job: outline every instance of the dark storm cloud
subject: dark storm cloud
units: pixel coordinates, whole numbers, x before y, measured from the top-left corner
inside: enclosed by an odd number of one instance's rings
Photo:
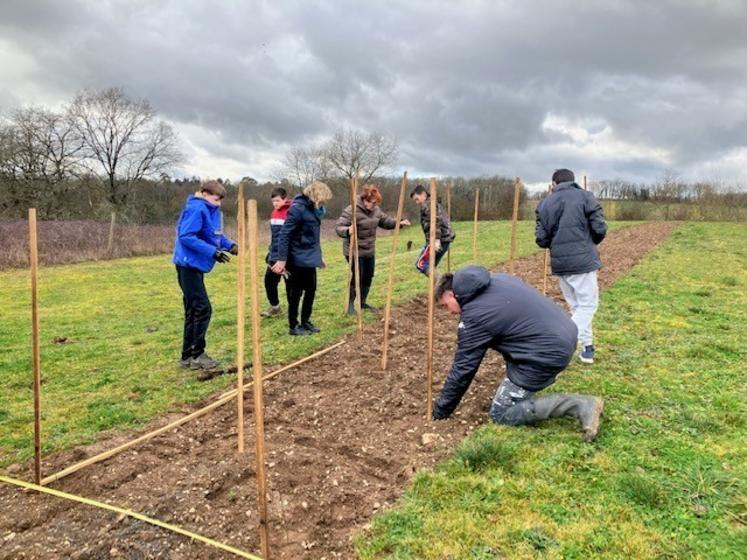
[[[568,164],[596,175],[652,179],[670,169],[690,175],[747,157],[747,40],[747,4],[739,0],[553,2],[523,1],[492,2],[258,2],[254,3],[160,2],[5,2],[0,9],[1,54],[15,51],[35,60],[19,84],[0,84],[0,101],[23,98],[25,89],[71,95],[82,88],[121,85],[131,94],[146,97],[171,121],[212,131],[189,139],[211,157],[251,161],[250,174],[265,176],[288,145],[320,139],[342,124],[396,134],[401,146],[401,166],[415,171],[444,174],[519,173],[528,181],[544,181],[552,168]]]

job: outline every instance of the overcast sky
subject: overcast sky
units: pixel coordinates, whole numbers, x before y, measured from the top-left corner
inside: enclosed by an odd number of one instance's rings
[[[22,104],[61,105],[83,88],[123,87],[130,96],[148,98],[162,117],[175,125],[187,157],[181,172],[203,176],[270,178],[289,146],[319,141],[341,125],[396,135],[401,148],[395,171],[409,170],[411,175],[519,175],[528,183],[546,182],[555,168],[568,167],[591,177],[652,181],[671,171],[685,179],[706,178],[747,185],[747,0],[656,0],[477,1],[263,2],[19,0],[2,0],[0,7],[0,112]]]

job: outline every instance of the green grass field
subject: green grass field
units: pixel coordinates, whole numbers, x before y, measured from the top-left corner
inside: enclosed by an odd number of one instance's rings
[[[181,296],[169,255],[42,268],[40,275],[43,424],[42,442],[44,454],[93,440],[101,430],[134,427],[182,404],[197,401],[231,384],[236,376],[225,376],[206,383],[195,381],[195,373],[175,367],[180,353],[182,321]],[[1,271],[2,301],[0,308],[0,454],[0,466],[28,458],[33,453],[32,430],[30,282],[27,270]],[[354,320],[342,315],[346,271],[341,251],[341,241],[335,240],[323,244],[328,267],[320,272],[314,319],[323,332],[313,337],[288,337],[285,317],[263,322],[263,350],[266,364],[288,363],[327,345],[354,328]],[[217,266],[206,281],[215,311],[208,335],[208,350],[213,356],[230,363],[234,360],[236,343],[236,262]],[[422,243],[420,227],[404,229],[399,248],[404,251],[407,240],[413,240],[413,250],[398,256],[394,301],[399,304],[426,290],[426,278],[415,271],[413,264]],[[480,264],[491,265],[507,260],[510,229],[509,222],[481,222],[479,232]],[[383,237],[378,242],[379,259],[370,302],[376,306],[383,306],[391,238]],[[452,260],[454,267],[472,261],[472,223],[458,223]],[[533,242],[533,223],[520,222],[516,256],[526,255],[537,250]],[[67,337],[69,344],[53,344],[54,337]],[[252,341],[247,324],[247,341]]]
[[[375,518],[370,531],[357,539],[360,558],[433,559],[560,558],[566,559],[609,558],[734,559],[747,557],[747,390],[747,227],[742,224],[687,224],[679,228],[670,239],[604,294],[595,323],[598,360],[594,366],[573,365],[549,391],[585,392],[605,396],[606,406],[601,437],[593,444],[583,444],[571,421],[556,421],[537,427],[486,426],[464,441],[450,460],[418,475],[396,508]]]

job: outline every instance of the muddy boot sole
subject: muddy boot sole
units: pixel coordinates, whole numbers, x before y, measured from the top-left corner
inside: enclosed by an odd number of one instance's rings
[[[591,443],[598,435],[600,426],[601,418],[603,414],[604,406],[604,400],[598,397],[595,402],[592,421],[589,426],[584,427],[584,441]]]

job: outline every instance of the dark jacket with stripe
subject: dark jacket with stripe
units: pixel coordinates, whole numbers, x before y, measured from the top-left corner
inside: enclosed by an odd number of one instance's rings
[[[557,376],[571,361],[577,344],[577,328],[571,319],[557,304],[514,276],[506,274],[491,274],[485,268],[472,265],[461,269],[454,275],[453,290],[461,308],[458,336],[458,346],[451,369],[433,409],[433,418],[438,419],[447,418],[456,408],[472,381],[488,349],[499,351],[505,360],[508,378],[517,385],[529,391],[538,391],[552,384]]]
[[[375,206],[370,210],[366,209],[361,197],[357,197],[356,218],[359,257],[368,257],[375,256],[375,245],[378,228],[393,230],[396,225],[396,220],[390,217],[381,210],[379,206]],[[349,228],[352,224],[352,206],[348,205],[336,222],[336,234],[343,239],[343,253],[345,257],[349,257],[350,249],[350,239]]]
[[[436,228],[437,226],[436,237],[443,243],[448,243],[454,240],[456,236],[451,225],[450,220],[445,210],[441,204],[437,202]],[[430,197],[428,197],[425,202],[421,204],[420,213],[420,221],[425,237],[426,244],[429,243],[430,229]]]
[[[300,193],[293,200],[284,223],[278,233],[277,240],[277,260],[286,262],[287,266],[318,268],[322,266],[322,255],[320,239],[321,220],[315,211],[315,206],[312,200]]]
[[[551,194],[540,202],[536,210],[536,243],[541,247],[550,249],[552,273],[556,275],[570,275],[587,273],[601,268],[602,264],[596,246],[606,237],[607,227],[601,206],[592,193],[584,190],[573,181],[555,185]]]
[[[269,262],[276,262],[278,259],[278,240],[280,231],[285,222],[292,200],[290,199],[286,199],[283,205],[278,209],[273,209],[270,219],[271,239],[266,260]]]

